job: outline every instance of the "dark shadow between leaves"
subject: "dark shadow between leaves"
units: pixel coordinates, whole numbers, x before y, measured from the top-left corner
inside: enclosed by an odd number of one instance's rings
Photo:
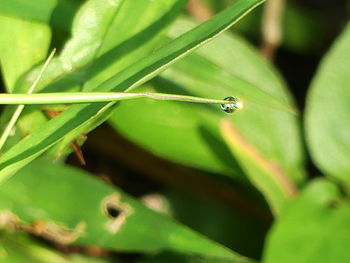
[[[242,177],[243,180],[246,180],[244,173],[235,159],[227,145],[224,142],[224,141],[219,138],[214,134],[206,127],[202,125],[202,126],[199,127],[199,133],[202,137],[204,142],[208,145],[208,147],[217,158],[225,167],[229,167],[232,169],[232,173],[235,173],[236,176]]]
[[[71,27],[73,22],[74,17],[76,14],[78,10],[84,1],[80,0],[76,0],[72,1],[57,1],[57,5],[56,6],[53,10],[51,14],[50,20],[50,24],[53,28],[57,28],[63,30],[68,33],[69,33]]]
[[[57,28],[66,32],[69,33],[69,30],[71,27],[74,17],[76,14],[81,5],[84,1],[80,0],[70,1],[64,1],[60,0],[62,1],[57,1],[57,4],[53,10],[50,19],[50,24],[53,28]]]
[[[8,158],[7,160],[0,163],[0,171],[4,169],[8,166],[24,160],[31,156],[36,154],[46,148],[53,143],[58,142],[65,135],[72,131],[77,127],[77,123],[72,120],[76,119],[79,120],[78,124],[80,124],[87,120],[92,116],[96,115],[107,103],[97,103],[95,104],[82,106],[70,119],[70,121],[65,122],[58,128],[53,132],[49,132],[52,121],[56,121],[57,119],[62,118],[62,114],[44,124],[38,132],[29,135],[23,139],[9,151],[20,151],[21,153],[12,157]],[[28,147],[28,141],[33,140],[32,137],[34,136],[41,137],[35,143],[31,142],[31,146]],[[6,154],[0,158],[6,158]],[[27,148],[26,150],[22,151],[23,148]]]

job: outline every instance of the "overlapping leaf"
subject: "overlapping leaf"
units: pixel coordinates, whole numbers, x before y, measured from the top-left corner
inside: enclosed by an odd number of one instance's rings
[[[37,160],[19,172],[17,176],[12,178],[2,186],[0,194],[0,215],[4,218],[8,218],[4,222],[5,227],[16,226],[15,229],[25,229],[29,232],[33,232],[53,241],[66,244],[95,245],[114,250],[152,252],[162,250],[169,250],[184,253],[191,253],[229,259],[239,262],[241,257],[228,249],[176,223],[169,218],[146,208],[137,201],[120,190],[111,186],[76,169],[54,164],[47,165],[47,160]],[[35,229],[41,229],[37,233]],[[12,193],[22,193],[17,195]]]

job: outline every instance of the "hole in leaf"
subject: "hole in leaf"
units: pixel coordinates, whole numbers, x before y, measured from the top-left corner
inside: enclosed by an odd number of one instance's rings
[[[110,196],[106,197],[102,202],[102,206],[104,214],[108,216],[109,220],[106,224],[107,229],[112,233],[114,233],[118,232],[120,228],[124,223],[126,220],[127,216],[131,214],[132,212],[132,208],[126,203],[121,203],[119,194],[115,193]]]
[[[121,213],[121,211],[115,207],[111,206],[107,206],[106,209],[107,214],[112,218],[117,218]]]

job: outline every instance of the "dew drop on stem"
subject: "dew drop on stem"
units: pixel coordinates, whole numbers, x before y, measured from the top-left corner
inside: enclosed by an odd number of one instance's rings
[[[221,104],[221,109],[227,113],[233,113],[238,110],[242,108],[243,106],[243,105],[239,100],[239,99],[233,96],[229,96],[231,97],[227,97],[223,100],[229,101],[227,102],[229,103]]]

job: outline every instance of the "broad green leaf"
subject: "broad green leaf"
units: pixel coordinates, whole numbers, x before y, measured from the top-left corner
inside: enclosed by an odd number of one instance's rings
[[[205,257],[198,255],[188,255],[176,253],[161,253],[156,255],[152,256],[146,258],[135,262],[136,263],[167,263],[171,262],[182,263],[231,263],[242,262],[251,263],[256,262],[243,257],[241,261],[233,261],[230,259],[223,259],[212,257]]]
[[[263,1],[257,0],[241,0],[234,3],[230,8],[213,18],[161,48],[147,57],[130,66],[94,90],[103,91],[116,90],[127,90],[140,85],[166,68],[171,64],[205,43],[209,41],[224,31]],[[50,147],[61,141],[62,137],[68,134],[77,127],[82,127],[95,118],[99,118],[101,112],[113,105],[102,103],[104,104],[84,105],[77,105],[73,106],[55,118],[45,124],[33,133],[26,137],[0,157],[0,182],[13,174],[16,171],[37,157]],[[103,116],[99,119],[103,122]]]
[[[340,193],[335,185],[323,180],[319,180],[312,183],[305,189],[278,220],[273,227],[269,235],[263,259],[263,263],[296,263],[318,263],[349,262],[350,254],[350,231],[349,227],[350,215],[350,206],[349,201],[341,200]]]
[[[82,262],[87,263],[104,263],[113,262],[106,259],[100,259],[90,258],[85,256],[79,255],[62,255],[55,251],[44,246],[33,239],[28,237],[24,234],[12,233],[8,233],[3,230],[0,234],[0,240],[1,244],[0,251],[0,262],[17,263],[24,263],[22,262],[31,263],[78,263]]]
[[[120,190],[97,179],[80,170],[61,165],[47,164],[47,160],[37,160],[19,172],[17,176],[12,178],[2,186],[0,194],[0,215],[7,218],[4,226],[13,224],[24,227],[35,227],[38,223],[39,233],[42,237],[65,244],[94,245],[117,251],[151,252],[163,250],[168,250],[186,253],[195,253],[208,256],[227,258],[232,260],[239,259],[239,255],[175,222],[168,217],[157,213],[147,208],[137,201]],[[16,196],[12,193],[21,193]]]
[[[307,143],[311,152],[312,158],[316,164],[325,174],[343,182],[350,190],[350,164],[349,160],[350,152],[350,135],[349,131],[350,127],[350,23],[335,44],[325,57],[312,84],[307,98],[306,109],[306,117],[305,124]]]
[[[222,35],[217,39],[198,50],[195,54],[190,55],[175,64],[147,87],[143,87],[144,91],[153,92],[182,93],[201,97],[224,98],[232,95],[241,98],[245,107],[230,117],[232,121],[254,146],[270,160],[280,165],[294,182],[300,183],[303,179],[303,155],[298,124],[298,117],[280,109],[278,103],[283,103],[288,107],[293,108],[292,100],[283,83],[272,67],[263,60],[258,53],[239,37],[234,35]],[[243,179],[242,172],[234,161],[231,153],[220,135],[219,126],[220,120],[229,116],[220,110],[219,106],[207,105],[193,105],[181,103],[157,103],[149,100],[123,102],[110,120],[111,124],[126,137],[156,154],[166,158],[186,165]],[[192,24],[183,20],[174,27],[172,35],[180,34]],[[287,143],[285,137],[289,138]]]
[[[0,15],[1,34],[0,35],[0,62],[4,80],[8,92],[12,92],[18,78],[23,74],[45,58],[51,39],[51,33],[49,28],[47,25],[29,21],[27,21],[17,18],[13,18]]]
[[[270,88],[267,92],[264,88],[267,86],[258,87],[251,83],[249,77],[246,79],[242,79],[241,76],[232,70],[232,63],[228,70],[217,65],[222,61],[225,66],[229,66],[224,61],[217,58],[218,53],[214,56],[206,55],[201,56],[196,54],[190,54],[184,59],[176,63],[171,69],[174,73],[169,75],[170,77],[176,73],[179,74],[179,82],[185,82],[184,77],[180,78],[187,72],[192,77],[200,80],[205,83],[222,87],[222,91],[226,88],[227,90],[232,88],[234,85],[234,90],[235,96],[239,97],[242,101],[246,101],[263,105],[269,108],[273,108],[292,113],[297,113],[290,104],[286,98],[285,93],[284,95],[281,91],[277,98],[273,95],[269,93],[271,90]],[[279,91],[272,90],[272,93],[278,93]],[[243,72],[238,72],[241,73],[248,70],[243,68]],[[207,55],[210,51],[208,49],[206,53]],[[162,75],[166,76],[167,71]],[[226,61],[231,60],[226,57]],[[200,90],[201,86],[196,89]],[[244,65],[240,65],[241,68]]]
[[[243,135],[239,133],[237,129],[233,126],[229,120],[224,120],[221,124],[221,130],[223,138],[227,143],[240,165],[254,185],[262,192],[270,205],[272,210],[275,215],[281,214],[286,205],[288,200],[292,198],[296,193],[296,187],[284,171],[277,164],[273,163],[267,159],[253,146],[249,143]]]
[[[82,0],[37,0],[33,1],[29,0],[0,0],[0,14],[24,19],[25,20],[47,24],[51,24],[56,27],[63,29],[67,31],[69,30],[71,22],[75,12]]]

